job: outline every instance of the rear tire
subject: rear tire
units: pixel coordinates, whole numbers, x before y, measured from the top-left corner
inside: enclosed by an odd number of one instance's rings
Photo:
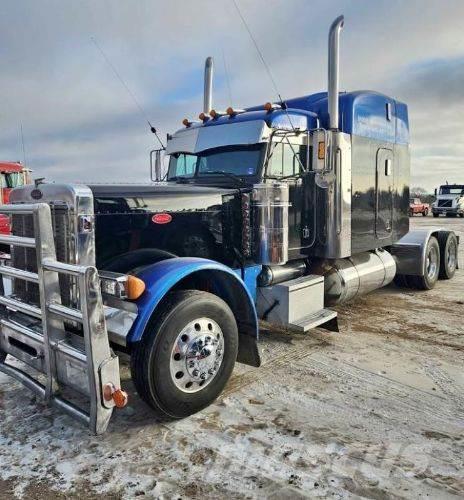
[[[433,288],[438,280],[440,267],[440,250],[438,240],[433,235],[427,243],[424,262],[423,265],[423,276],[409,276],[412,286],[415,288],[423,290],[429,290]]]
[[[164,304],[155,313],[148,325],[141,341],[134,345],[131,355],[131,371],[137,392],[144,401],[153,408],[158,417],[164,420],[180,419],[193,414],[205,408],[219,396],[233,371],[238,349],[238,330],[234,315],[228,305],[216,295],[196,290],[185,290],[171,293]]]
[[[438,241],[440,249],[440,262],[439,279],[451,279],[454,275],[456,271],[458,255],[458,243],[456,235],[450,232],[442,232],[438,234]]]

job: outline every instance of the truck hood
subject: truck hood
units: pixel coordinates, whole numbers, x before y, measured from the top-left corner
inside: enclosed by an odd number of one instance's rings
[[[105,200],[116,200],[120,203],[138,212],[152,212],[202,210],[223,204],[223,196],[237,193],[237,189],[200,186],[191,184],[181,184],[161,182],[149,184],[131,185],[112,184],[90,185],[97,207],[103,208]]]

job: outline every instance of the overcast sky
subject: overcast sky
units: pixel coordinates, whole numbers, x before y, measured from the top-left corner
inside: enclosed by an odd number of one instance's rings
[[[156,145],[143,116],[90,39],[96,39],[162,136],[179,128],[184,117],[196,118],[202,107],[203,64],[206,56],[214,55],[216,66],[214,105],[220,109],[232,104],[241,107],[259,104],[276,98],[274,89],[230,0],[66,0],[2,0],[0,14],[0,160],[23,160],[20,124],[23,128],[27,163],[34,171],[34,176],[61,181],[148,181],[148,152]],[[373,89],[402,100],[409,105],[411,131],[412,183],[430,189],[444,181],[464,183],[464,0],[383,1],[273,0],[237,0],[264,54],[283,97],[293,97],[326,89],[327,31],[333,19],[340,14],[345,15],[341,54],[341,87],[346,90]],[[230,93],[225,75],[224,60],[229,73]]]

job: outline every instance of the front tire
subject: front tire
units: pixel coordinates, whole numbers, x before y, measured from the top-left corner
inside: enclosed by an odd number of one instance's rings
[[[456,235],[452,233],[443,232],[438,234],[438,241],[440,249],[440,266],[439,277],[442,279],[450,279],[454,276],[457,267],[458,251],[458,243]]]
[[[158,417],[164,420],[180,419],[193,414],[205,408],[219,396],[231,375],[237,355],[238,347],[238,330],[234,315],[228,305],[216,295],[196,290],[185,290],[171,293],[149,323],[141,341],[134,345],[131,357],[131,370],[136,389],[141,398],[153,408]]]

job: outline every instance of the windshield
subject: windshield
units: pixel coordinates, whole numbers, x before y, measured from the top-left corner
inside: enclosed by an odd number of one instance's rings
[[[179,153],[171,154],[170,159],[168,173],[168,180],[173,180],[182,177],[188,178],[219,174],[224,173],[239,176],[249,176],[256,175],[261,163],[263,154],[264,147],[263,143],[249,146],[238,146],[224,147],[208,150],[197,154]]]
[[[460,185],[450,186],[446,185],[440,187],[440,194],[445,194],[445,195],[449,194],[453,195],[464,195],[464,185]]]
[[[12,173],[6,173],[5,175],[6,187],[11,188],[13,188],[18,187],[23,185],[23,177],[22,173],[18,172],[14,172]]]

